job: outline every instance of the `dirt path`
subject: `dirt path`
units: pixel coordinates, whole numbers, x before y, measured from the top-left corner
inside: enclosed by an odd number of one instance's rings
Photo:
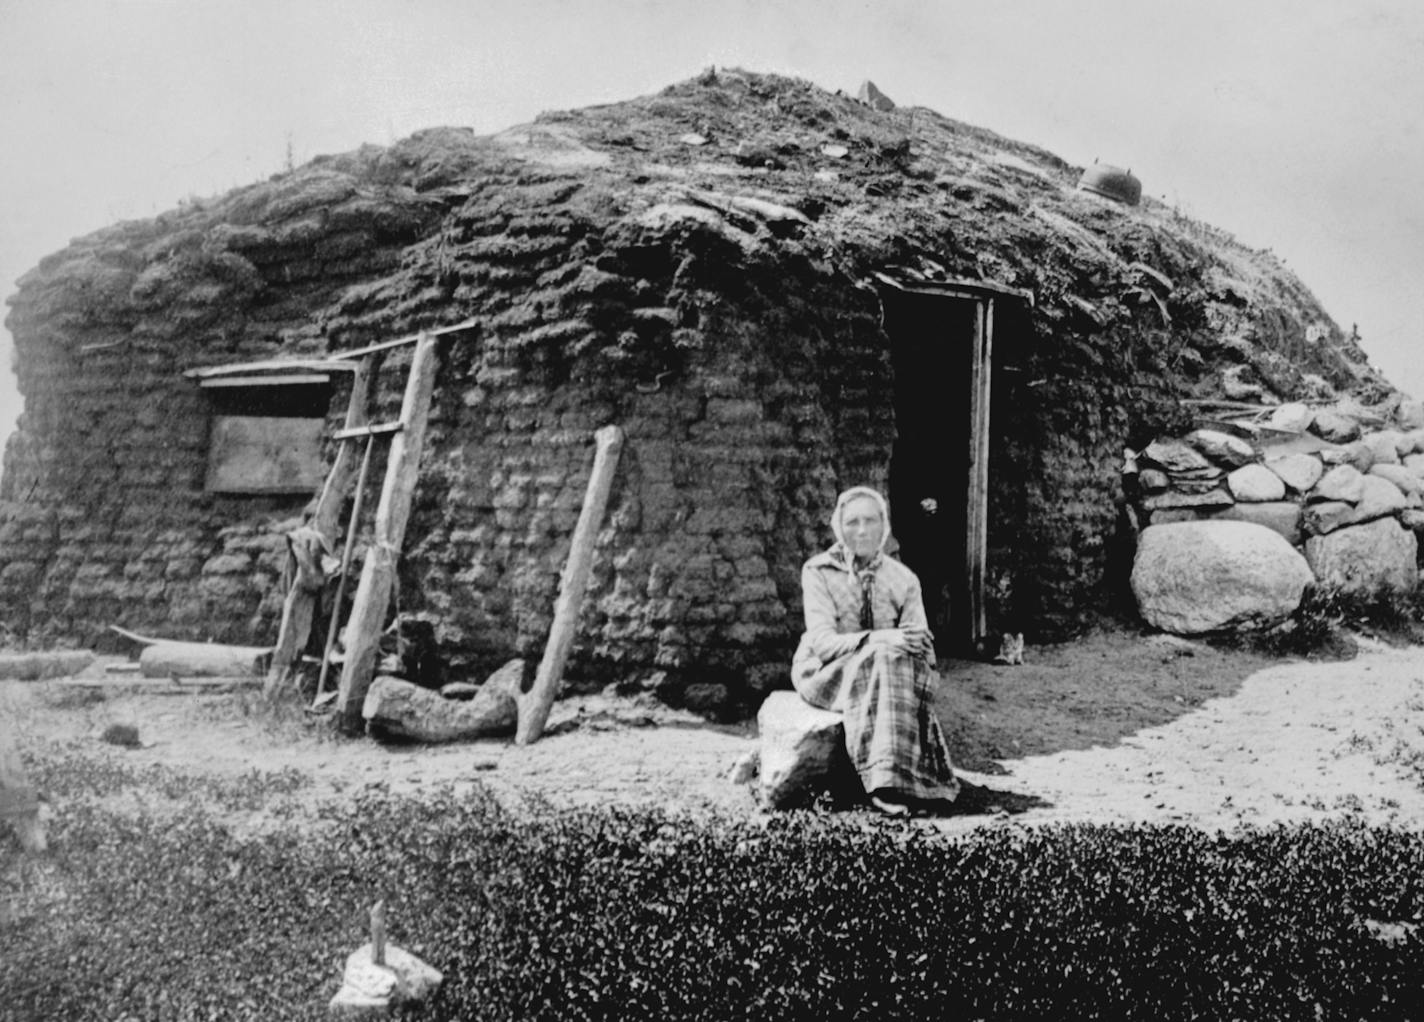
[[[1424,827],[1424,650],[1375,648],[1346,663],[1282,663],[1249,675],[1234,695],[1213,699],[1168,724],[1143,729],[1110,747],[1065,751],[1004,762],[1008,776],[969,776],[991,787],[1033,796],[1052,804],[1023,813],[1020,822],[1180,822],[1211,829],[1348,816],[1376,824]]]
[[[1209,828],[1345,817],[1409,827],[1424,823],[1424,650],[1373,647],[1349,662],[1271,664],[1172,651],[1133,636],[1046,651],[1036,673],[948,672],[949,704],[962,740],[966,730],[1036,754],[986,761],[964,756],[981,770],[961,770],[990,803],[1031,807],[1008,818],[1018,825],[1065,822],[1176,822]],[[259,710],[256,693],[159,695],[116,688],[98,696],[57,682],[0,682],[0,713],[16,724],[24,751],[66,749],[132,766],[162,765],[181,772],[231,777],[291,770],[311,779],[301,798],[341,798],[370,785],[411,794],[432,786],[486,784],[507,800],[540,795],[560,804],[638,804],[755,814],[751,792],[726,780],[728,767],[756,744],[752,725],[718,726],[649,702],[586,696],[557,704],[548,736],[529,748],[492,740],[428,748],[333,738],[322,721],[274,720]],[[115,722],[138,724],[143,747],[129,750],[103,743],[98,736]],[[935,823],[949,832],[1004,823],[1007,818],[983,811]],[[1169,695],[1148,701],[1153,684]],[[86,673],[102,677],[102,663]]]

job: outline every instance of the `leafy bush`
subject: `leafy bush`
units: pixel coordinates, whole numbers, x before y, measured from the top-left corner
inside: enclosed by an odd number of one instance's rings
[[[1308,587],[1299,606],[1287,621],[1276,627],[1260,633],[1247,633],[1227,639],[1228,644],[1244,645],[1270,655],[1338,659],[1349,659],[1357,653],[1357,645],[1349,633],[1360,633],[1391,642],[1410,644],[1424,643],[1424,585],[1405,591],[1386,586],[1347,591],[1335,586],[1317,584]]]
[[[386,898],[393,940],[445,971],[445,985],[421,1017],[437,1019],[1024,1018],[1406,1018],[1420,1001],[1424,940],[1416,934],[1385,942],[1374,923],[1424,922],[1424,836],[1345,824],[1215,835],[1180,827],[987,829],[951,841],[925,823],[886,823],[856,814],[788,813],[764,821],[675,816],[645,809],[558,810],[542,803],[509,812],[486,793],[413,802],[368,790],[347,803],[323,806],[304,827],[241,837],[203,809],[176,820],[126,816],[80,802],[64,808],[49,858],[5,856],[0,1018],[319,1019],[337,985],[344,956],[364,939],[366,907]]]

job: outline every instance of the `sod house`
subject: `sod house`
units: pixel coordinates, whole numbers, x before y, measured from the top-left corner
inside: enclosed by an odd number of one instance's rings
[[[595,430],[616,423],[626,435],[566,676],[572,685],[643,687],[697,708],[735,714],[784,679],[800,623],[799,565],[831,540],[826,517],[838,489],[863,482],[886,490],[902,557],[922,576],[945,648],[966,648],[1007,627],[1041,639],[1069,634],[1118,596],[1122,451],[1186,429],[1213,400],[1385,399],[1390,388],[1282,263],[1149,197],[1134,206],[1077,187],[1083,171],[1046,152],[922,109],[879,109],[799,80],[712,69],[651,97],[542,117],[491,137],[456,128],[428,129],[394,145],[323,157],[269,180],[79,238],[26,274],[9,304],[24,413],[6,450],[0,492],[0,619],[15,643],[105,645],[111,624],[176,638],[271,644],[281,612],[288,532],[301,524],[335,454],[359,360],[378,360],[372,421],[399,407],[411,347],[366,348],[446,326],[417,484],[399,559],[396,605],[403,620],[427,622],[451,675],[475,680],[514,655],[539,658],[590,471]]]

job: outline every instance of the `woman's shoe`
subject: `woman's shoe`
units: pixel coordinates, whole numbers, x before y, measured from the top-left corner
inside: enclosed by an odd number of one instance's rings
[[[902,803],[889,801],[878,796],[871,795],[870,800],[871,806],[881,814],[892,817],[907,817],[911,815],[911,810],[909,806]]]

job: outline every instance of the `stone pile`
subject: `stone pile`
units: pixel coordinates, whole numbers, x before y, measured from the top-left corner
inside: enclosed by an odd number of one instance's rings
[[[1164,630],[1192,633],[1287,616],[1299,599],[1298,566],[1249,529],[1229,537],[1221,530],[1161,533],[1162,527],[1191,523],[1241,523],[1276,534],[1300,553],[1313,581],[1351,592],[1383,587],[1406,590],[1417,584],[1418,533],[1424,529],[1424,404],[1402,400],[1387,421],[1336,407],[1314,410],[1303,404],[1279,405],[1266,422],[1235,424],[1245,436],[1219,429],[1199,429],[1179,439],[1158,439],[1137,453],[1128,450],[1123,481],[1140,534],[1132,584],[1145,618]],[[1234,619],[1224,608],[1243,591],[1263,581],[1242,582],[1243,556],[1225,556],[1215,569],[1211,549],[1272,551],[1270,576],[1261,589],[1272,593],[1269,606],[1253,607]],[[1168,613],[1157,602],[1157,593],[1174,589],[1178,605]],[[1180,579],[1194,575],[1203,582],[1185,596]],[[1181,600],[1204,604],[1184,613]]]

